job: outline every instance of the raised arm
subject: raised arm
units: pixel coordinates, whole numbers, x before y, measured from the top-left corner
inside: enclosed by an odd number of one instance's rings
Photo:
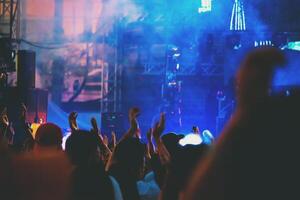
[[[140,112],[139,108],[134,107],[136,108],[131,108],[129,112],[129,117],[130,127],[128,131],[124,134],[121,140],[131,137],[139,137],[138,133],[139,131],[139,127],[137,119],[138,115],[139,117]]]
[[[170,163],[171,158],[169,153],[162,141],[161,138],[161,136],[165,128],[165,113],[161,113],[160,117],[160,121],[157,123],[155,125],[153,129],[153,137],[156,143],[157,147],[157,152],[161,161],[162,165],[166,165]]]
[[[9,128],[9,120],[8,120],[6,108],[4,108],[1,113],[0,120],[1,120],[0,123],[0,140],[1,144],[0,145],[7,145],[8,143],[6,136],[8,128]]]
[[[155,151],[154,144],[153,146],[152,139],[153,138],[152,135],[153,130],[154,129],[150,128],[147,133],[147,156],[149,159],[154,155]]]
[[[68,119],[69,121],[69,125],[72,132],[72,133],[77,130],[79,129],[77,123],[77,119],[78,113],[74,112],[71,112],[69,115]]]
[[[116,133],[113,131],[112,130],[111,137],[111,150],[112,152],[115,148],[117,144],[117,142]]]
[[[98,144],[101,152],[102,153],[106,156],[110,156],[112,152],[110,150],[108,147],[106,142],[104,142],[104,138],[101,134],[99,129],[95,118],[91,118],[91,120],[92,130],[91,130],[95,135],[97,139]]]

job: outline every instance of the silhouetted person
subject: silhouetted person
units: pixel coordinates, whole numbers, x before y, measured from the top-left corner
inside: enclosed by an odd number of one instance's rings
[[[68,153],[75,167],[72,173],[72,199],[85,200],[85,199],[94,200],[101,199],[114,200],[114,190],[112,185],[111,180],[105,170],[105,166],[100,158],[100,152],[98,151],[98,147],[97,140],[95,136],[92,132],[84,131],[74,131],[70,137],[72,137],[68,145]]]
[[[18,151],[25,151],[32,150],[34,142],[34,141],[31,130],[30,125],[26,120],[26,116],[27,110],[26,106],[22,103],[17,110],[18,114],[18,118],[16,119],[12,125],[14,130],[14,135],[13,142],[14,148]]]
[[[12,161],[10,170],[10,199],[34,200],[43,199],[60,199],[62,200],[69,199],[70,189],[70,181],[71,165],[68,158],[62,150],[61,146],[62,140],[62,130],[56,125],[51,123],[47,123],[41,125],[37,130],[33,151],[12,157]]]
[[[144,174],[145,160],[145,156],[146,146],[137,138],[128,137],[122,140],[115,148],[111,163],[109,167],[109,171],[110,175],[116,179],[120,185],[124,200],[135,200],[140,199],[137,187],[137,181],[142,178]]]
[[[275,66],[283,64],[284,60],[284,56],[278,49],[272,48],[264,48],[255,50],[249,54],[242,65],[237,78],[237,83],[238,107],[236,112],[219,139],[213,152],[206,159],[204,163],[200,163],[185,193],[184,199],[299,199],[300,195],[298,191],[299,175],[299,154],[300,125],[298,116],[300,112],[299,97],[273,97],[269,96],[269,90]]]

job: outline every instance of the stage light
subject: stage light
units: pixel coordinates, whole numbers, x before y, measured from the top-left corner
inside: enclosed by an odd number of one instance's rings
[[[192,133],[187,135],[179,141],[179,143],[181,146],[190,145],[200,145],[203,141],[200,135]]]
[[[293,41],[295,42],[290,42],[288,43],[286,48],[291,50],[300,51],[300,41]]]
[[[231,16],[230,29],[232,31],[245,31],[246,29],[246,24],[244,8],[243,3],[241,0],[235,0],[232,10]]]

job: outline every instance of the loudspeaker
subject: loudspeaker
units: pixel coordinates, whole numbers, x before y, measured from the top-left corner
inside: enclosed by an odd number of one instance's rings
[[[24,50],[19,50],[17,54],[17,87],[23,89],[35,88],[35,78],[36,60],[36,54],[34,51]]]

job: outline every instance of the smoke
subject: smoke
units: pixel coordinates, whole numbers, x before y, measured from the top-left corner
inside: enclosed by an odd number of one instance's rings
[[[97,33],[102,34],[100,33],[106,34],[111,33],[109,32],[113,31],[114,27],[117,23],[121,21],[126,24],[131,23],[136,21],[143,16],[143,11],[142,7],[133,2],[133,0],[105,0],[107,1],[103,1],[103,4],[102,11],[99,17],[99,21]]]

